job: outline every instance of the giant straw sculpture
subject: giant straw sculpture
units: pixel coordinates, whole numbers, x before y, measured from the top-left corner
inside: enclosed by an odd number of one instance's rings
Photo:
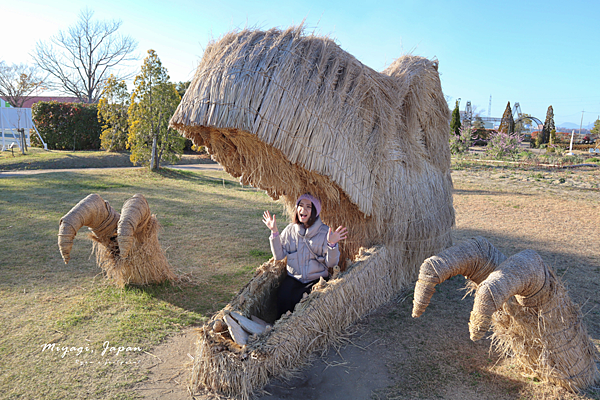
[[[340,244],[342,273],[335,279],[317,286],[296,308],[292,315],[273,321],[274,296],[285,271],[285,263],[268,262],[259,268],[256,275],[225,309],[218,313],[200,330],[191,379],[194,390],[207,389],[248,398],[272,377],[284,377],[308,361],[310,354],[337,339],[343,330],[363,315],[391,299],[397,291],[416,278],[419,265],[425,259],[450,245],[454,215],[448,139],[450,114],[442,92],[436,62],[415,56],[402,56],[380,73],[364,65],[328,38],[304,34],[301,27],[284,30],[246,30],[230,33],[207,47],[193,80],[169,124],[199,146],[205,146],[213,158],[242,183],[262,189],[275,200],[279,199],[292,211],[297,196],[308,192],[322,200],[322,221],[330,226],[348,226],[350,238]],[[234,311],[248,318],[257,316],[274,326],[243,345],[235,342],[228,330],[221,330],[227,314]]]

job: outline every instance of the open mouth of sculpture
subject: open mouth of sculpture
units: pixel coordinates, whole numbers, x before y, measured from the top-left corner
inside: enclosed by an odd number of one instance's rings
[[[340,268],[328,282],[320,281],[302,301],[296,305],[294,311],[277,319],[277,289],[287,273],[285,261],[270,260],[257,268],[255,275],[224,308],[215,314],[199,331],[198,345],[192,373],[193,387],[205,387],[232,395],[250,396],[252,391],[265,385],[272,376],[284,377],[298,365],[306,362],[306,357],[340,335],[343,329],[365,313],[388,300],[395,291],[395,278],[389,275],[398,270],[390,265],[386,247],[374,246],[375,234],[369,231],[371,217],[367,217],[348,197],[336,182],[327,177],[307,170],[289,161],[281,151],[259,140],[256,135],[237,129],[220,129],[202,126],[175,126],[198,146],[205,146],[215,161],[219,162],[230,175],[239,179],[241,183],[264,190],[273,200],[281,199],[291,213],[295,208],[295,200],[302,194],[309,192],[320,199],[322,206],[321,216],[325,224],[332,226],[351,226],[352,236],[340,243]],[[264,324],[259,332],[253,334],[253,320]],[[230,329],[238,321],[242,328]]]
[[[174,125],[198,146],[205,146],[214,160],[224,167],[225,171],[242,183],[263,190],[274,200],[283,200],[290,217],[296,208],[295,200],[304,193],[311,193],[321,201],[322,207],[321,217],[326,225],[337,227],[341,225],[351,227],[352,235],[340,244],[340,267],[345,270],[346,260],[354,260],[361,247],[369,247],[376,243],[374,235],[369,229],[370,217],[366,216],[349,198],[335,181],[325,176],[307,170],[301,166],[293,163],[278,149],[259,140],[256,135],[237,129],[196,126],[181,126]]]

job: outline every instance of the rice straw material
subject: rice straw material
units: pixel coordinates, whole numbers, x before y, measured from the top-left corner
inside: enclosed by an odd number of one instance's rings
[[[495,271],[491,272],[483,282],[480,281],[477,287],[474,305],[471,315],[471,320],[469,324],[471,339],[475,341],[481,339],[490,328],[492,316],[511,296],[518,296],[517,300],[524,300],[536,294],[540,305],[548,299],[541,291],[548,280],[548,270],[537,253],[532,250],[525,250],[504,261]]]
[[[120,216],[114,209],[97,194],[90,194],[76,205],[65,215],[59,220],[58,246],[66,265],[69,261],[74,238],[77,232],[81,227],[85,226],[89,227],[96,240],[106,246],[116,234],[117,222]]]
[[[219,312],[203,327],[198,330],[197,349],[192,369],[191,384],[195,390],[206,388],[225,395],[248,399],[274,377],[286,379],[292,377],[297,370],[308,363],[313,352],[320,350],[339,339],[346,328],[366,313],[389,301],[397,291],[390,274],[391,266],[387,264],[388,258],[384,247],[363,249],[355,262],[337,278],[315,285],[312,292],[297,305],[294,312],[279,319],[261,335],[251,335],[246,346],[239,346],[227,333],[217,332],[210,327],[234,311],[248,317],[254,314],[270,322],[274,317],[276,288],[285,275],[285,262],[271,260],[258,268],[255,276],[225,308]]]
[[[310,353],[335,341],[346,327],[390,298],[417,277],[418,267],[424,259],[450,246],[454,217],[448,140],[450,113],[441,89],[436,61],[414,56],[402,56],[381,73],[368,68],[327,38],[304,34],[301,26],[285,30],[246,30],[230,33],[208,46],[191,84],[169,124],[200,147],[204,146],[214,159],[243,184],[263,189],[272,198],[284,202],[291,217],[297,197],[308,192],[321,200],[323,222],[332,227],[343,225],[349,228],[349,238],[340,243],[340,268],[335,279],[315,285],[310,295],[299,303],[293,313],[278,320],[262,334],[251,336],[244,347],[237,345],[222,328],[223,316],[229,311],[236,311],[248,318],[255,316],[274,323],[274,297],[285,270],[285,263],[271,261],[260,267],[257,274],[229,305],[200,330],[192,375],[192,388],[206,388],[247,399],[273,376],[286,377],[309,360]]]
[[[263,189],[275,200],[280,199],[292,210],[299,195],[309,192],[321,200],[323,221],[330,226],[347,226],[350,230],[349,239],[340,245],[343,271],[347,257],[352,260],[361,248],[381,244],[387,246],[389,256],[398,261],[396,278],[406,284],[415,279],[421,261],[451,244],[450,231],[454,223],[448,139],[450,114],[442,92],[436,62],[415,56],[402,56],[381,73],[368,68],[327,38],[304,34],[301,27],[282,30],[232,32],[208,46],[190,86],[169,124],[198,145],[206,147],[211,156],[243,184]]]
[[[147,225],[151,217],[151,214],[149,206],[144,196],[140,194],[136,194],[124,203],[118,225],[118,235],[117,240],[119,245],[120,257],[126,258],[129,254],[133,243],[136,231],[141,230]]]
[[[117,213],[112,207],[99,196],[94,194],[87,197],[79,203],[66,215],[61,219],[59,231],[59,246],[66,262],[68,261],[73,239],[77,230],[82,226],[89,226],[92,230],[90,237],[93,241],[93,251],[96,256],[97,265],[104,271],[108,279],[118,286],[123,287],[128,284],[143,285],[177,279],[158,240],[158,233],[160,226],[155,216],[151,214],[147,201],[141,194],[137,194],[125,203],[121,214]],[[121,246],[123,246],[125,253],[121,253]]]
[[[420,267],[419,277],[415,287],[412,316],[416,318],[422,315],[429,303],[431,298],[435,292],[435,286],[456,275],[462,275],[476,284],[480,283],[507,258],[500,252],[486,239],[482,237],[476,237],[446,249],[439,254],[426,259]]]
[[[437,256],[430,258],[423,263],[415,291],[413,317],[421,316],[434,291],[433,287],[452,276],[461,274],[472,280],[475,298],[469,324],[471,340],[480,340],[492,326],[492,345],[507,357],[511,357],[524,374],[538,377],[542,380],[562,386],[572,391],[581,390],[597,382],[600,377],[596,363],[598,355],[587,334],[579,308],[573,303],[564,287],[535,251],[525,250],[507,259],[483,238],[476,238],[445,250]]]
[[[474,306],[469,325],[472,339],[477,340],[489,326],[487,322],[491,316],[493,334],[492,343],[503,355],[512,357],[513,361],[526,376],[537,376],[543,381],[559,385],[574,392],[584,389],[598,381],[600,377],[596,363],[600,359],[586,331],[580,309],[571,300],[564,286],[551,270],[544,264],[540,256],[532,250],[526,250],[509,258],[479,286],[476,293]]]

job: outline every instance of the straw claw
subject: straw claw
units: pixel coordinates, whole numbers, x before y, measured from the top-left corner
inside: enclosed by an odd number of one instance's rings
[[[96,261],[108,277],[118,286],[123,287],[128,284],[142,285],[177,279],[170,266],[158,241],[158,233],[159,225],[157,220],[150,212],[148,204],[143,195],[137,194],[127,201],[122,210],[122,214],[117,213],[112,207],[97,194],[91,194],[74,206],[59,222],[58,242],[60,251],[65,263],[69,261],[74,238],[78,230],[84,226],[88,226],[91,231],[90,237],[93,241],[93,250],[96,255]]]

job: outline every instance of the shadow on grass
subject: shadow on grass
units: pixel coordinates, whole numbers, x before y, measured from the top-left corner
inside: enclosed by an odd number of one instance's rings
[[[191,182],[199,182],[209,184],[214,186],[231,187],[240,188],[240,184],[231,177],[221,179],[208,176],[196,172],[174,169],[166,167],[162,167],[155,173],[165,178],[175,180],[181,180]]]
[[[132,288],[143,291],[151,296],[185,310],[209,316],[223,308],[254,275],[254,271],[271,256],[259,250],[251,250],[251,254],[256,260],[255,264],[243,267],[234,272],[221,274],[215,274],[203,281],[194,281],[192,277],[185,274],[180,274],[181,282],[167,282],[144,286],[132,286]]]
[[[171,304],[182,309],[208,316],[217,311],[230,301],[233,295],[226,290],[220,285],[216,284],[197,282],[191,283],[165,282],[161,284],[155,284],[144,286],[131,286],[130,289],[140,290],[157,299]]]
[[[182,170],[164,167],[159,169],[159,171],[155,173],[167,179],[177,180],[181,180],[196,183],[207,184],[213,187],[232,188],[243,191],[262,191],[261,189],[253,188],[255,187],[241,185],[239,181],[223,172],[225,176],[221,178],[213,177],[201,172]]]
[[[94,151],[54,151],[48,152],[37,149],[31,151],[24,156],[12,157],[8,161],[0,162],[0,170],[28,170],[51,169],[100,168],[129,167],[135,166],[130,159],[130,152],[124,151],[112,152],[108,152],[100,150]],[[163,166],[167,167],[173,165],[208,164],[212,164],[216,163],[207,156],[200,153],[185,154],[180,160],[175,163],[164,163]]]

